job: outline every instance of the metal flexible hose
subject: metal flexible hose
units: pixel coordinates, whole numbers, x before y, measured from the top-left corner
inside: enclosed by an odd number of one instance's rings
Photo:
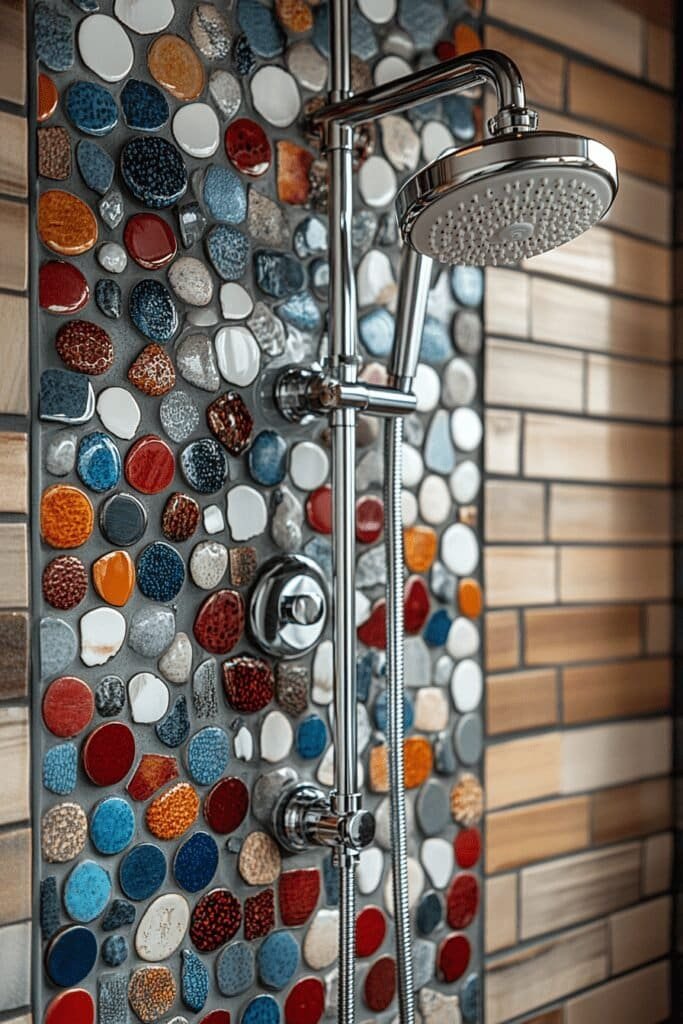
[[[385,424],[385,537],[387,568],[386,601],[387,605],[387,623],[386,672],[387,686],[391,840],[392,873],[399,1003],[400,1024],[415,1024],[415,1010],[411,933],[408,892],[407,831],[404,772],[404,606],[402,496],[402,455],[403,423],[401,417],[393,417]]]
[[[338,1024],[355,1024],[355,972],[356,958],[355,939],[356,897],[355,862],[343,854],[339,866],[340,899],[339,906],[339,956],[338,979],[338,1005],[337,1016]]]

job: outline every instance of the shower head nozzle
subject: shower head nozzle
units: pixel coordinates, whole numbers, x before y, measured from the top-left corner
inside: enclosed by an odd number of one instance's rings
[[[397,212],[405,240],[418,252],[442,263],[479,266],[512,264],[563,245],[596,224],[608,211],[619,187],[614,153],[598,141],[564,133],[527,132],[493,139],[460,149],[447,151],[408,180],[397,196]]]

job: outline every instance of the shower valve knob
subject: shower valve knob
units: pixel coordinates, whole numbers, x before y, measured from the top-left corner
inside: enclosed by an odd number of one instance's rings
[[[260,647],[268,653],[282,659],[299,657],[314,647],[320,639],[326,624],[328,603],[326,586],[318,566],[311,560],[299,555],[274,558],[265,563],[256,582],[250,605],[250,627],[254,638]]]

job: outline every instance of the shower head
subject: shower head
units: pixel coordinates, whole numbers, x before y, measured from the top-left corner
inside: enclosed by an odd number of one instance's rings
[[[397,213],[405,240],[418,252],[442,263],[474,266],[511,264],[553,249],[575,238],[601,220],[609,209],[619,188],[615,156],[604,144],[567,133],[531,132],[495,137],[461,149],[447,151],[408,180],[396,197]]]

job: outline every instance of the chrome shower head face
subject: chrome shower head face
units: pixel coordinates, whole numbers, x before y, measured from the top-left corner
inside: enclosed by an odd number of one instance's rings
[[[397,211],[405,240],[419,252],[441,263],[476,266],[512,264],[558,247],[580,235],[604,217],[613,202],[618,186],[616,162],[613,153],[600,142],[564,133],[533,132],[493,139],[461,149],[448,151],[412,177],[397,195]]]

